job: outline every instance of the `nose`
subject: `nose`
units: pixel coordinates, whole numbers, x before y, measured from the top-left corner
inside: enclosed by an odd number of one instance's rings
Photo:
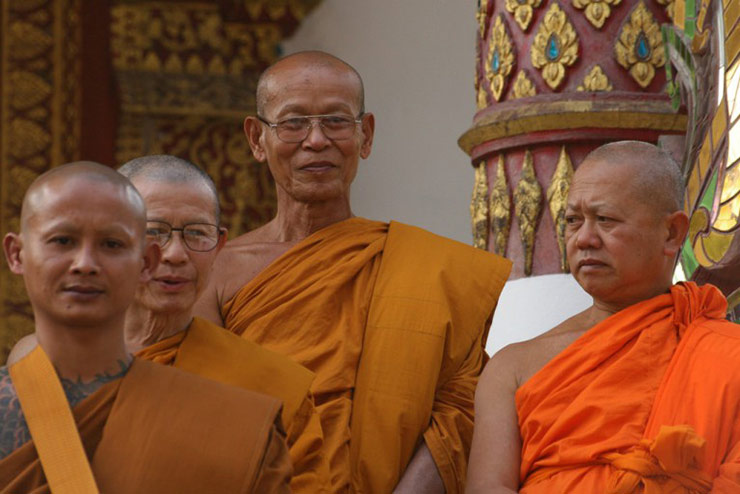
[[[595,222],[587,218],[581,225],[575,233],[575,240],[577,248],[584,250],[599,248],[601,245],[601,240],[598,233]]]
[[[162,256],[161,261],[164,263],[176,265],[186,263],[188,260],[187,247],[185,246],[181,231],[173,231],[169,241],[162,248]]]
[[[99,273],[100,268],[96,253],[96,246],[90,243],[81,243],[79,247],[75,253],[73,261],[70,267],[71,273],[82,275],[94,275]]]
[[[331,144],[331,141],[325,134],[318,119],[311,119],[310,121],[311,125],[307,137],[302,142],[302,146],[304,149],[321,150],[325,148]]]

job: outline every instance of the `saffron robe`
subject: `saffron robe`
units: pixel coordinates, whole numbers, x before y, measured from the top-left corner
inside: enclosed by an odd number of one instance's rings
[[[497,256],[398,222],[382,223],[354,217],[322,229],[297,244],[238,291],[221,309],[226,328],[274,351],[283,353],[317,374],[312,388],[321,419],[326,451],[331,463],[333,492],[391,493],[422,439],[429,448],[449,494],[463,492],[473,425],[474,390],[485,360],[486,327],[510,270],[510,262]]]
[[[124,378],[106,384],[72,410],[99,489],[106,494],[130,494],[146,492],[168,493],[239,492],[245,493],[288,492],[291,468],[282,430],[279,424],[280,404],[274,398],[214,382],[185,372],[135,359]],[[0,494],[50,493],[33,441],[29,441],[0,461]]]
[[[672,286],[670,292],[628,307],[591,328],[520,387],[515,396],[522,442],[520,494],[563,493],[736,493],[740,492],[740,338],[740,326],[724,320],[727,301],[714,286],[686,283]]]
[[[328,462],[322,451],[323,437],[319,416],[315,409],[310,387],[314,377],[313,373],[284,356],[265,349],[254,343],[239,337],[205,320],[196,317],[187,329],[140,351],[137,357],[166,365],[170,365],[216,381],[265,394],[280,399],[283,403],[281,418],[286,431],[286,437],[293,466],[291,489],[293,493],[319,494],[330,492]]]

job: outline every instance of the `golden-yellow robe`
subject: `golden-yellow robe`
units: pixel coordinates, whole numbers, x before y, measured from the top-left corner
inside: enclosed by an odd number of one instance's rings
[[[136,357],[176,367],[207,378],[278,398],[283,402],[282,419],[287,435],[287,441],[293,466],[293,475],[291,487],[293,493],[317,494],[330,492],[328,462],[322,451],[323,437],[319,415],[315,409],[310,389],[314,377],[313,373],[284,356],[265,349],[254,343],[239,337],[207,321],[196,317],[187,329],[140,351]]]
[[[516,395],[522,445],[520,494],[549,494],[558,493],[659,494],[740,493],[740,327],[723,319],[728,305],[719,290],[709,284],[698,288],[693,282],[673,286],[670,292],[639,303],[620,311],[591,328],[520,387]]]
[[[330,458],[333,492],[391,493],[422,439],[430,450],[448,493],[463,492],[473,425],[473,399],[479,374],[485,362],[486,326],[511,268],[508,260],[394,221],[389,224],[354,218],[329,226],[309,236],[267,267],[221,308],[226,328],[272,350],[284,354],[317,374],[312,388],[324,431],[325,450]]]
[[[105,494],[138,494],[146,492],[192,494],[207,492],[288,493],[291,467],[282,429],[279,424],[280,404],[276,399],[212,381],[175,369],[136,359],[123,378],[107,384],[74,408],[73,414],[98,487]],[[0,461],[0,494],[47,494],[49,490],[33,441],[29,441]]]

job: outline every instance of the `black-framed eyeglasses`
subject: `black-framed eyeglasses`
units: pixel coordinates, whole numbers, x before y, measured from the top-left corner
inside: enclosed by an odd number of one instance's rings
[[[355,134],[356,125],[362,122],[363,112],[355,118],[349,115],[336,114],[299,116],[282,119],[276,122],[270,122],[257,114],[257,119],[270,127],[276,134],[279,139],[288,143],[296,143],[301,142],[307,138],[315,124],[318,123],[322,131],[327,138],[333,140],[343,140],[351,138]]]
[[[162,248],[168,243],[174,231],[180,231],[184,243],[187,248],[193,251],[200,252],[206,252],[214,249],[218,244],[220,236],[223,232],[218,225],[203,223],[192,223],[184,225],[180,228],[173,228],[170,224],[160,221],[147,221],[146,232],[147,238],[157,243]]]

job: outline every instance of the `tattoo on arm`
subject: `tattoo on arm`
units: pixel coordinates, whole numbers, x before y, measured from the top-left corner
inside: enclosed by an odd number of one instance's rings
[[[8,368],[3,366],[0,370],[0,460],[30,440],[31,436],[16,393],[9,375]],[[73,380],[64,378],[60,380],[64,391],[71,408],[73,408],[105,384],[123,377],[126,373],[130,365],[130,361],[119,360],[117,363],[119,367],[119,371],[115,373],[104,373],[96,375],[91,381]]]

